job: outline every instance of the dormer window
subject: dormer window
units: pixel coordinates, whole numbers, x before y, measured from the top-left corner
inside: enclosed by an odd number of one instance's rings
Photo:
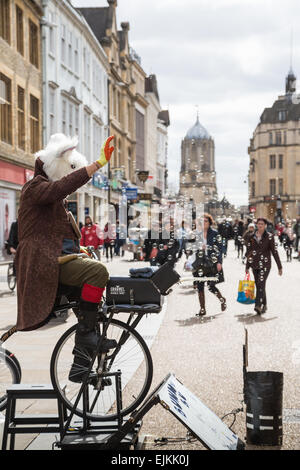
[[[280,110],[278,113],[278,117],[279,121],[285,121],[286,119],[286,110]]]

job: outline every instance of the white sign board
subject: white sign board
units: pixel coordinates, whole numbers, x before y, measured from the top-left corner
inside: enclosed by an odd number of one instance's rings
[[[237,450],[238,438],[218,416],[217,416],[183,385],[177,379],[172,373],[168,379],[158,392],[158,398],[168,406],[170,411],[197,436],[210,450]]]

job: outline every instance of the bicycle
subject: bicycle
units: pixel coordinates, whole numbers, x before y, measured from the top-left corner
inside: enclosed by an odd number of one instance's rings
[[[1,347],[0,350],[0,411],[3,411],[6,407],[7,401],[7,397],[6,390],[10,385],[17,384],[21,382],[21,368],[19,362],[13,353]]]
[[[87,350],[76,349],[74,340],[76,325],[67,330],[55,346],[50,363],[50,371],[52,384],[57,393],[71,413],[91,421],[111,421],[122,418],[135,410],[143,401],[150,390],[153,374],[153,362],[148,346],[136,329],[144,315],[157,313],[161,312],[161,305],[130,305],[126,304],[108,305],[104,302],[99,310],[97,325],[99,337],[98,345],[95,352],[91,355]],[[78,367],[78,373],[85,378],[79,384],[70,380],[68,375],[73,361],[73,357],[75,353],[85,359],[90,365]],[[100,352],[102,343],[105,338],[114,339],[117,344],[107,352]],[[187,280],[216,280],[215,277],[200,278],[190,277],[183,279],[176,273],[179,279],[177,283]],[[121,312],[129,314],[126,322],[114,319],[113,316]],[[121,409],[118,397],[118,386],[122,391]],[[78,307],[75,302],[72,310],[76,312]],[[169,288],[163,295],[171,293]],[[112,379],[115,375],[116,384]]]
[[[7,280],[8,286],[11,291],[15,291],[14,290],[16,286],[16,276],[14,264],[15,263],[11,262],[8,265],[7,276]]]
[[[151,354],[146,343],[136,328],[145,314],[161,312],[161,305],[145,305],[135,306],[124,304],[108,306],[104,303],[99,307],[97,327],[99,335],[98,347],[92,356],[89,351],[82,349],[78,352],[75,348],[75,335],[77,324],[70,327],[61,337],[54,348],[50,362],[50,373],[52,385],[58,396],[70,411],[80,417],[85,417],[92,421],[108,421],[118,419],[129,414],[139,406],[147,395],[152,383],[153,371],[153,364]],[[1,380],[0,396],[1,410],[6,407],[6,386],[15,383],[19,383],[21,379],[21,368],[19,362],[13,354],[1,348],[5,374],[10,378]],[[79,312],[79,301],[74,296],[74,288],[67,286],[60,286],[56,302],[51,314],[58,315],[62,311],[72,309],[76,316]],[[84,368],[85,376],[82,382],[77,383],[69,380],[69,372],[73,363],[74,353],[81,354],[88,359],[89,365]],[[107,337],[115,340],[115,347],[108,351],[100,353],[102,340]],[[125,323],[112,317],[122,312],[128,313],[128,317]],[[1,337],[1,342],[6,341],[16,330],[15,326]],[[122,391],[122,398],[121,409],[118,408],[118,386]],[[192,281],[199,279],[190,277],[181,279],[177,283],[187,280]],[[88,251],[91,257],[96,256],[93,249],[89,247]],[[61,297],[67,298],[67,303],[61,303]],[[202,280],[215,280],[215,278],[198,278]],[[172,292],[168,288],[164,295]],[[116,386],[112,383],[115,376]]]

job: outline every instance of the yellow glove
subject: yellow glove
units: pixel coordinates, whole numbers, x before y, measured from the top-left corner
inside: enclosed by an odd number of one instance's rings
[[[86,247],[82,246],[80,246],[80,253],[84,253],[88,255],[89,255],[88,250],[87,251]]]
[[[109,162],[113,151],[114,151],[114,147],[109,147],[110,142],[114,139],[114,136],[111,136],[107,138],[102,147],[100,153],[100,157],[96,162],[99,166],[99,168],[103,167],[105,165]]]

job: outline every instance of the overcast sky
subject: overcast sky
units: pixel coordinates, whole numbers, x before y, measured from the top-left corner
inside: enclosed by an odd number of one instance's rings
[[[117,17],[118,30],[122,21],[130,22],[129,42],[141,58],[143,68],[147,74],[156,74],[162,109],[169,109],[171,124],[169,128],[169,181],[178,185],[180,168],[181,142],[187,131],[196,121],[196,105],[198,105],[200,121],[214,139],[218,194],[221,199],[224,193],[231,203],[238,205],[248,203],[247,173],[248,169],[248,144],[263,109],[272,105],[277,96],[284,93],[285,80],[291,61],[295,74],[300,77],[300,51],[299,46],[300,4],[299,0],[197,0],[118,0]],[[72,0],[73,6],[107,6],[107,0]]]

